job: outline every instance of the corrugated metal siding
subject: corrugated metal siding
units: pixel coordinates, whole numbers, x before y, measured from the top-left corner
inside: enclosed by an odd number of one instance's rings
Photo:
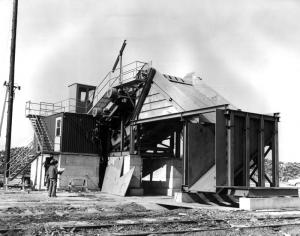
[[[71,113],[64,113],[62,126],[63,126],[62,138],[61,142],[62,142],[61,148],[62,152],[83,153],[97,153],[97,149],[96,145],[92,141],[92,132],[96,125],[96,121],[91,115]]]
[[[55,122],[56,118],[64,116],[63,115],[63,113],[57,113],[59,114],[55,114],[50,116],[45,117],[44,119],[47,126],[47,130],[50,137],[53,142],[54,142],[55,134]]]

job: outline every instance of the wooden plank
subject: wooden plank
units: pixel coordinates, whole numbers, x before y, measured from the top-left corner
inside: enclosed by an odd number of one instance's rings
[[[110,158],[110,159],[106,168],[104,178],[102,187],[101,191],[104,192],[111,193],[111,188],[121,176],[123,165],[124,158],[121,156],[122,157],[118,157]]]
[[[133,175],[133,173],[135,168],[134,167],[130,169],[127,173],[121,176],[123,167],[124,157],[122,156],[120,157],[115,157],[110,159],[107,167],[105,173],[102,189],[101,191],[107,193],[113,194],[121,196],[125,196],[126,193]]]
[[[173,113],[177,113],[178,112],[175,107],[171,107],[173,106],[169,107],[166,107],[154,110],[148,111],[141,111],[139,117],[139,119],[145,119],[154,117],[164,115],[168,115]]]
[[[168,101],[164,99],[165,100],[162,100],[146,104],[144,104],[141,110],[141,112],[149,111],[157,109],[167,108],[171,106],[173,106],[171,105],[173,104]]]
[[[121,196],[125,196],[131,180],[132,178],[135,167],[133,167],[125,174],[118,179],[114,187],[112,188],[113,190],[112,194],[118,195]]]
[[[150,91],[148,95],[145,100],[144,104],[150,103],[152,102],[159,101],[165,99],[165,97],[161,94],[159,93],[155,87],[151,87]],[[153,94],[150,94],[151,93]]]

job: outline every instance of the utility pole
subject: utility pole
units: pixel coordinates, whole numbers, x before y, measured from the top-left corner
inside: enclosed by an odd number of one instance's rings
[[[17,23],[18,5],[18,0],[14,0],[13,5],[12,29],[11,45],[10,60],[9,82],[8,83],[8,101],[7,122],[6,140],[5,153],[5,170],[4,174],[5,180],[5,189],[7,190],[8,179],[9,175],[9,166],[10,156],[11,140],[12,120],[13,110],[14,88],[15,90],[14,82],[15,62],[16,40]]]

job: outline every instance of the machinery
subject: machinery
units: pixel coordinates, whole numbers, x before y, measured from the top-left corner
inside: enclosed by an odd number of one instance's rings
[[[244,196],[297,195],[296,189],[279,188],[278,161],[278,127],[279,117],[276,112],[272,115],[258,114],[238,110],[213,90],[203,83],[198,83],[196,78],[180,78],[168,75],[162,74],[146,62],[131,79],[121,81],[118,77],[104,81],[96,88],[93,100],[93,105],[89,112],[99,119],[103,125],[109,127],[110,132],[104,136],[110,138],[111,147],[110,152],[118,153],[128,152],[132,155],[139,155],[145,163],[153,162],[167,158],[182,160],[182,190],[188,192],[207,192],[233,194]],[[265,169],[265,158],[269,158],[272,164],[271,171],[268,175]],[[124,76],[131,72],[124,67]],[[144,164],[142,169],[146,171],[148,166]],[[109,83],[109,88],[105,87]]]
[[[279,188],[278,126],[279,114],[275,113],[271,115],[260,114],[239,110],[218,93],[204,83],[202,79],[191,74],[181,78],[161,73],[149,63],[137,61],[122,66],[122,55],[126,45],[125,40],[112,70],[101,81],[97,87],[79,84],[70,85],[72,103],[68,102],[68,106],[62,106],[63,102],[54,104],[44,103],[36,104],[39,110],[32,109],[34,103],[28,102],[26,106],[27,116],[32,120],[48,120],[41,130],[34,127],[36,136],[42,149],[42,142],[51,144],[51,140],[58,140],[43,152],[77,152],[96,153],[100,156],[99,173],[99,186],[109,191],[111,186],[127,186],[132,190],[132,194],[153,193],[160,193],[172,195],[177,191],[211,193],[241,196],[298,196],[298,189],[288,188]],[[71,127],[67,130],[63,130],[62,135],[68,133],[72,135],[66,138],[56,137],[52,130],[53,136],[45,140],[48,135],[47,129],[51,129],[56,125],[50,124],[52,119],[61,120],[58,128]],[[93,132],[93,144],[87,142],[90,127],[94,127]],[[116,178],[127,183],[112,183],[110,176],[116,173]],[[76,120],[76,131],[67,123]],[[267,158],[271,165],[271,170],[266,170],[265,163]],[[132,177],[120,178],[130,172]],[[67,113],[81,114],[79,117]],[[60,113],[60,118],[54,115]],[[67,145],[62,146],[61,142]]]

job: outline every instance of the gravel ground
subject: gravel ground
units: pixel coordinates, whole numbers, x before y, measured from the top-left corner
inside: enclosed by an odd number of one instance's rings
[[[239,210],[235,208],[210,207],[198,205],[198,207],[189,209],[189,208],[177,206],[172,211],[155,203],[160,201],[172,203],[172,199],[165,197],[158,198],[148,197],[125,197],[125,198],[97,193],[73,193],[59,192],[57,198],[48,198],[46,192],[33,192],[29,193],[25,192],[0,192],[0,228],[4,234],[9,235],[109,235],[113,234],[118,235],[153,235],[158,234],[173,235],[177,232],[187,235],[300,235],[300,211],[280,211],[248,212]],[[273,227],[256,228],[265,225],[273,225]],[[10,229],[9,233],[4,233],[4,229]]]

